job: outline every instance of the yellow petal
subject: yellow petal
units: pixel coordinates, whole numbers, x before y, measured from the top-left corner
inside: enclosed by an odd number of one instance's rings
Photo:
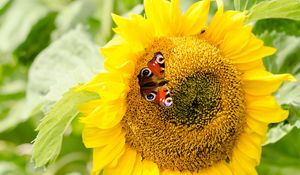
[[[99,171],[93,171],[89,174],[92,175],[99,175],[101,171],[102,170],[97,170]]]
[[[165,170],[160,174],[163,175],[177,175],[177,172],[175,171],[169,170]]]
[[[76,89],[78,91],[83,90],[95,92],[99,94],[101,98],[101,100],[115,100],[120,98],[124,98],[127,94],[129,88],[127,84],[127,80],[118,72],[104,72],[97,74],[92,80]]]
[[[121,125],[116,125],[115,127],[108,129],[101,129],[94,127],[89,127],[85,126],[82,132],[82,136],[83,140],[84,143],[87,148],[91,148],[104,146],[110,144],[117,139],[121,135],[122,129]]]
[[[93,112],[89,113],[89,115],[81,119],[82,122],[91,127],[97,127],[101,129],[105,129],[114,127],[115,126],[120,122],[124,115],[126,111],[126,100],[119,99],[119,100],[114,101],[104,102],[101,104],[96,108],[95,108]]]
[[[126,42],[130,43],[131,48],[135,51],[141,51],[146,47],[147,47],[154,37],[154,33],[152,24],[141,16],[134,14],[130,14],[130,18],[126,18],[113,14],[112,13],[112,17],[114,21],[117,25],[118,27],[114,29],[115,33],[122,37]]]
[[[148,20],[153,24],[153,28],[151,28],[152,31],[154,28],[155,34],[155,36],[168,36],[172,33],[170,31],[174,30],[170,27],[170,21],[172,18],[170,11],[171,11],[171,4],[169,1],[163,0],[145,0],[144,2],[145,12]]]
[[[118,36],[116,36],[111,40],[104,46],[100,49],[100,51],[106,60],[106,58],[109,58],[113,57],[117,58],[121,56],[124,52],[129,54],[132,51],[131,48],[125,48],[127,45],[126,41],[122,38]]]
[[[226,175],[224,174],[221,172],[220,173],[214,165],[213,167],[209,168],[208,167],[207,175]]]
[[[88,114],[91,113],[95,108],[99,106],[100,103],[101,105],[101,100],[94,100],[90,101],[81,105],[79,108],[80,112],[83,113],[84,116],[90,115]]]
[[[253,69],[258,69],[265,70],[265,69],[262,59],[259,59],[251,62],[243,63],[235,63],[235,65],[241,72],[245,72]]]
[[[280,122],[287,118],[288,114],[288,111],[282,110],[273,96],[261,96],[255,97],[257,96],[246,95],[246,101],[247,107],[246,111],[248,115],[256,120],[267,123],[273,123]]]
[[[247,42],[245,41],[247,44],[245,45],[241,43],[241,46],[243,46],[243,47],[239,47],[238,52],[227,53],[229,54],[228,56],[231,61],[236,64],[239,64],[246,63],[262,59],[263,57],[271,55],[275,53],[276,49],[271,47],[267,47],[263,45],[263,41],[257,38],[254,34],[250,33],[250,37],[249,37]],[[245,39],[245,37],[242,36],[240,37]]]
[[[204,33],[204,37],[211,41],[212,42],[217,46],[224,40],[226,34],[231,31],[242,27],[242,25],[246,17],[246,13],[235,11],[226,11],[223,15],[223,11],[221,8],[215,15],[212,20],[208,27],[207,31]]]
[[[207,21],[210,4],[210,0],[204,0],[195,3],[190,7],[184,15],[183,20],[184,20],[183,24],[183,28],[182,28],[184,36],[199,34],[204,27]]]
[[[170,18],[171,16],[169,23],[169,28],[170,30],[168,35],[173,36],[179,36],[183,33],[182,30],[183,26],[181,20],[182,22],[182,15],[180,11],[180,0],[173,0],[171,1],[170,12]]]
[[[136,159],[136,151],[129,148],[127,148],[124,153],[120,158],[118,161],[118,164],[113,168],[105,168],[104,170],[104,174],[107,175],[127,175],[132,174],[134,167]]]
[[[222,175],[232,175],[233,174],[231,170],[228,166],[227,163],[223,162],[221,163],[219,163],[218,166],[218,171],[222,173]]]
[[[115,157],[115,159],[106,166],[105,166],[104,170],[106,168],[115,168],[117,165],[119,161],[119,160],[121,157],[125,152],[125,147],[120,154]],[[126,144],[125,145],[126,147]]]
[[[251,48],[242,53],[242,52],[238,55],[231,57],[233,63],[242,63],[251,62],[262,58],[273,54],[277,51],[276,50],[275,48],[263,46],[259,48],[251,50]]]
[[[238,141],[237,146],[238,149],[250,158],[254,159],[258,165],[261,155],[261,144],[262,144],[260,139],[254,139],[259,136],[256,136],[258,135],[247,133],[247,134],[245,133],[241,135]]]
[[[160,174],[157,164],[154,163],[154,162],[146,160],[143,160],[142,163],[142,169],[143,167],[142,175],[158,175]]]
[[[248,127],[245,127],[245,134],[249,134],[249,137],[252,137],[252,142],[256,144],[257,145],[262,145],[266,142],[267,138],[267,137],[266,133],[265,135],[261,135],[256,132],[252,132],[254,131],[252,130]],[[255,157],[250,157],[253,159],[255,159],[256,163],[259,164],[261,159],[260,160],[260,155],[256,160]],[[260,149],[262,149],[261,147]]]
[[[142,173],[143,168],[142,159],[141,155],[137,154],[136,157],[136,161],[134,166],[133,173],[131,174],[136,175],[141,175]]]
[[[93,172],[96,172],[102,169],[111,162],[117,157],[124,152],[125,146],[125,137],[124,135],[120,135],[118,139],[117,139],[111,144],[107,145],[103,147],[94,148],[93,151]]]
[[[275,75],[271,73],[259,69],[255,69],[255,70],[245,72],[243,75],[244,83],[244,88],[245,92],[250,94],[253,95],[267,95],[271,94],[277,90],[280,86],[284,80],[293,81],[295,81],[295,79],[292,75],[288,74],[279,74]]]
[[[256,168],[255,170],[256,165],[255,161],[250,158],[249,158],[243,154],[243,153],[238,150],[234,150],[235,154],[233,157],[232,165],[233,164],[236,166],[233,168],[239,169],[237,170],[241,171],[239,175],[241,174],[241,175],[245,174],[246,175],[257,175],[257,173]]]
[[[121,62],[120,59],[105,59],[104,64],[104,68],[109,71],[117,71],[121,73],[126,78],[130,78],[133,74],[135,70],[135,62],[133,60],[127,59],[124,57],[119,57],[124,59]]]
[[[116,100],[120,98],[124,98],[127,93],[129,89],[128,85],[118,82],[111,82],[107,81],[105,82],[101,82],[93,84],[88,85],[84,88],[88,91],[90,91],[98,93],[101,99],[104,100]]]
[[[115,71],[122,72],[123,75],[127,77],[131,76],[134,70],[134,65],[138,57],[138,56],[132,49],[131,45],[127,43],[120,37],[116,37],[113,39],[103,47],[101,48],[101,52],[105,59],[104,60],[104,68],[108,71],[114,72]]]
[[[203,169],[198,172],[193,172],[193,175],[210,175],[209,172],[210,171],[206,168],[207,169]]]
[[[224,40],[221,42],[220,47],[220,48],[225,56],[229,58],[230,58],[236,54],[236,53],[240,53],[242,49],[246,46],[249,41],[251,34],[252,27],[248,26],[243,26],[243,27],[230,31],[226,34],[225,35]]]
[[[247,126],[254,132],[260,135],[261,136],[265,136],[268,128],[268,124],[260,121],[256,120],[253,118],[249,116],[245,117],[247,118]]]
[[[216,164],[211,167],[207,168],[202,171],[199,171],[200,175],[202,172],[202,174],[213,175],[232,175],[232,173],[230,169],[227,165],[228,164],[224,162],[226,161],[222,161],[222,162]]]
[[[223,0],[216,0],[218,11],[219,12],[223,13],[224,8],[224,4]]]

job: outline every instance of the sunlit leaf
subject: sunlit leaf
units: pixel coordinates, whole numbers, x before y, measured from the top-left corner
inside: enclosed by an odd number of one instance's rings
[[[95,40],[102,45],[111,37],[112,31],[112,25],[113,23],[111,19],[111,12],[113,11],[114,5],[114,1],[94,1],[96,2],[96,6],[99,7],[94,16],[94,17],[100,21],[101,21],[101,27],[99,32]]]
[[[86,24],[90,16],[92,16],[95,11],[96,11],[96,6],[89,0],[85,0],[87,1],[75,1],[71,3],[60,12],[55,22],[56,26],[56,30],[53,32],[52,37],[54,40],[58,38],[65,33],[66,33],[70,30],[75,28],[78,24]]]
[[[46,47],[50,44],[50,39],[51,33],[55,28],[54,22],[57,13],[53,12],[50,12],[41,19],[34,25],[33,26],[25,41],[19,45],[13,53],[17,57],[20,62],[27,65],[31,64],[35,57]],[[44,32],[39,32],[42,31]]]
[[[27,68],[23,66],[5,65],[0,66],[1,71],[0,74],[0,129],[0,133],[9,129],[24,121],[28,118],[26,114],[27,114],[27,109],[25,106],[26,104],[24,98],[25,97],[26,79]]]
[[[300,21],[291,20],[285,19],[265,19],[263,20],[257,21],[254,28],[254,32],[257,33],[261,33],[268,32],[266,33],[275,32],[278,34],[283,33],[286,35],[291,36],[300,36]]]
[[[25,170],[20,167],[12,162],[10,162],[0,161],[0,174],[5,175],[25,175],[27,174]]]
[[[27,156],[22,156],[18,146],[14,145],[14,143],[8,142],[1,139],[0,142],[0,174],[3,175],[27,175],[31,174],[26,171],[26,167],[27,163],[29,160]]]
[[[33,107],[41,103],[47,103],[48,107],[44,107],[46,111],[49,107],[49,106],[57,101],[61,98],[62,94],[68,91],[68,89],[80,83],[86,82],[95,74],[102,70],[103,66],[103,60],[99,53],[98,47],[92,42],[90,37],[82,27],[78,27],[64,35],[58,40],[54,42],[42,52],[37,57],[31,67],[29,73],[29,79],[27,91],[27,102]]]
[[[0,16],[6,12],[6,11],[10,6],[13,0],[1,0],[0,3]]]
[[[248,17],[248,21],[253,21],[262,19],[273,18],[282,18],[296,20],[300,20],[300,1],[298,0],[271,0],[269,1],[263,1],[257,4],[252,8],[250,13]]]
[[[53,107],[42,120],[37,129],[39,132],[35,140],[33,149],[33,153],[32,157],[35,163],[36,167],[41,167],[53,162],[56,159],[60,152],[63,136],[65,131],[72,121],[78,114],[78,109],[79,105],[87,101],[92,100],[98,98],[98,95],[88,92],[80,91],[82,92],[75,92],[71,90],[65,94],[60,101],[56,103]]]
[[[71,2],[73,1],[71,0],[38,0],[40,1],[48,7],[55,11],[59,11],[61,10]]]
[[[2,132],[13,127],[22,122],[26,120],[30,116],[30,112],[31,112],[28,107],[26,103],[25,99],[18,101],[16,101],[14,105],[11,106],[12,108],[6,116],[1,120],[0,121],[0,132]]]
[[[0,58],[1,56],[0,63],[4,62],[10,59],[12,51],[27,38],[27,36],[31,30],[32,26],[39,21],[42,17],[48,13],[48,8],[36,0],[29,1],[19,0],[14,0],[11,5],[3,15],[0,24]]]
[[[234,6],[235,10],[239,11],[241,7],[240,0],[234,0]]]
[[[272,144],[270,143],[275,143],[281,139],[289,133],[294,127],[294,126],[288,123],[281,123],[279,124],[274,127],[270,128],[267,134],[268,140],[263,144],[265,145]]]

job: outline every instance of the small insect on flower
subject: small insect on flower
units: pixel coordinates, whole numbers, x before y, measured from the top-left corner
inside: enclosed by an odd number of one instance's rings
[[[164,107],[168,107],[166,108],[172,107],[173,103],[173,100],[171,96],[170,91],[167,85],[168,81],[166,80],[165,79],[165,61],[162,53],[160,52],[156,52],[153,58],[149,61],[147,65],[148,67],[143,68],[140,72],[138,76],[139,83],[140,87],[140,91],[143,97],[148,101],[153,101]]]

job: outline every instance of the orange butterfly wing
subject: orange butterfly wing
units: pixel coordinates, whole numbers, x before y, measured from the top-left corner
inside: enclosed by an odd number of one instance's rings
[[[167,86],[166,87],[167,81],[163,78],[165,77],[164,70],[165,72],[165,67],[164,58],[161,52],[156,52],[158,53],[155,53],[153,58],[149,61],[147,65],[148,67],[143,68],[140,72],[138,76],[141,94],[149,101],[154,101],[162,106],[166,107],[170,107],[172,102],[172,98],[170,96],[170,92]]]

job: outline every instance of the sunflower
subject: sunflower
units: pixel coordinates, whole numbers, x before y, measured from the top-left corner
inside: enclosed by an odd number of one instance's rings
[[[98,74],[89,82],[83,85],[79,89],[98,93],[101,98],[82,105],[80,109],[84,116],[81,120],[84,124],[83,141],[86,147],[93,148],[93,163],[92,174],[98,174],[103,170],[105,175],[117,175],[161,174],[165,175],[178,174],[232,175],[257,174],[255,167],[259,164],[261,152],[261,146],[265,139],[268,124],[284,120],[288,115],[288,111],[282,110],[272,95],[284,80],[294,81],[293,75],[285,74],[275,75],[265,70],[261,59],[276,52],[274,48],[264,46],[263,42],[251,33],[251,26],[244,25],[247,12],[231,11],[224,11],[224,6],[222,0],[217,0],[218,10],[207,26],[207,21],[210,4],[210,0],[197,1],[183,13],[179,10],[179,0],[144,0],[145,17],[133,14],[126,18],[113,14],[113,19],[118,26],[113,30],[118,35],[100,50],[106,59],[104,65],[106,71]],[[169,97],[168,107],[159,102],[153,101],[163,87],[167,95],[158,98]],[[156,65],[161,67],[157,70],[163,75],[154,77],[149,68],[149,62],[154,59]]]

